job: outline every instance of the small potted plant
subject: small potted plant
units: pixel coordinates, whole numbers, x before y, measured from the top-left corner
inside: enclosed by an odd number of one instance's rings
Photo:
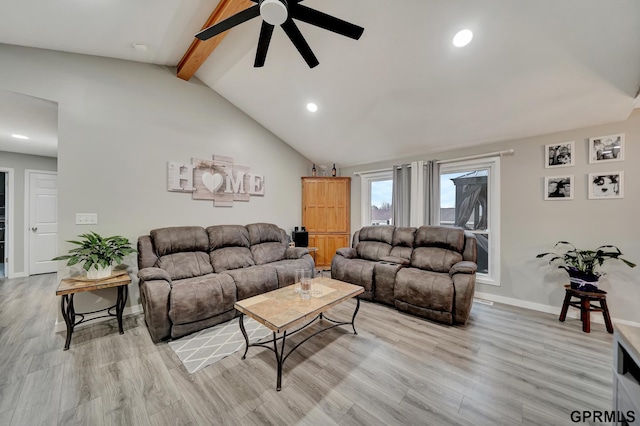
[[[82,239],[78,241],[72,240],[66,241],[79,246],[68,251],[68,254],[56,257],[51,260],[68,260],[67,266],[72,266],[84,261],[83,269],[87,272],[87,278],[92,279],[102,279],[110,276],[112,271],[112,266],[120,264],[126,255],[136,252],[127,238],[120,236],[103,237],[92,231],[90,233],[78,235]]]
[[[550,255],[549,263],[567,271],[570,277],[571,288],[586,291],[592,291],[597,290],[599,278],[604,273],[594,270],[597,267],[601,267],[605,261],[612,260],[619,260],[630,267],[635,267],[635,264],[620,257],[622,253],[616,246],[610,245],[601,246],[594,250],[584,250],[578,249],[571,243],[564,241],[560,241],[555,244],[554,248],[559,248],[559,252],[549,252],[538,254],[535,258],[542,258]]]

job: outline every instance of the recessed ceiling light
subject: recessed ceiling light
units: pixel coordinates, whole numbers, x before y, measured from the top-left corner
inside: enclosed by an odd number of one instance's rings
[[[467,45],[472,39],[473,35],[472,31],[468,30],[469,29],[465,29],[460,31],[454,36],[453,41],[454,46],[458,47],[462,47]]]
[[[22,135],[18,134],[12,134],[12,136],[13,138],[26,140],[30,138],[27,136]]]
[[[140,52],[146,52],[148,48],[146,44],[141,42],[134,42],[136,43],[132,43],[132,47],[136,50]]]
[[[318,106],[314,103],[308,103],[307,106],[308,111],[312,112],[316,112],[318,110]]]

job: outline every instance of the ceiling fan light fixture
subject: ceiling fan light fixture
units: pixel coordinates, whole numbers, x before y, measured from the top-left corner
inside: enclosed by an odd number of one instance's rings
[[[473,35],[472,31],[467,29],[464,29],[460,31],[454,36],[453,41],[454,46],[459,47],[463,47],[470,43],[473,37]]]
[[[308,111],[313,112],[317,112],[318,108],[318,107],[315,103],[311,102],[309,103],[308,103],[306,107]]]
[[[280,0],[260,0],[260,14],[264,21],[272,25],[281,25],[287,20],[288,16],[288,11],[286,1]]]

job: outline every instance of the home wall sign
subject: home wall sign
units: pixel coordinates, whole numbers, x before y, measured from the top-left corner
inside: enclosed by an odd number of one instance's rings
[[[168,191],[175,192],[191,192],[193,200],[212,200],[215,206],[231,207],[235,201],[249,202],[251,196],[264,196],[264,176],[251,172],[249,167],[233,163],[233,158],[225,156],[213,155],[213,160],[193,158],[190,164],[168,161]]]

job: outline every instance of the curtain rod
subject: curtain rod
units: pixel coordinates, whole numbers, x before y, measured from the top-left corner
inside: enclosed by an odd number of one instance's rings
[[[435,161],[438,163],[436,164],[441,164],[461,161],[475,159],[490,157],[499,156],[501,157],[506,156],[510,156],[515,154],[515,149],[507,149],[509,150],[498,151],[475,155],[452,159]]]
[[[353,175],[357,175],[360,176],[364,174],[370,174],[382,172],[387,172],[392,171],[393,167],[394,166],[387,168],[383,169],[371,170],[363,171],[359,171],[353,172]]]
[[[457,158],[445,160],[436,160],[436,164],[441,164],[461,161],[475,159],[490,157],[499,156],[501,157],[506,156],[510,156],[515,154],[515,149],[507,149],[509,150],[498,151],[475,155]],[[360,176],[364,174],[370,174],[382,172],[387,172],[393,170],[393,165],[392,167],[381,169],[362,171],[353,172],[354,175]]]

